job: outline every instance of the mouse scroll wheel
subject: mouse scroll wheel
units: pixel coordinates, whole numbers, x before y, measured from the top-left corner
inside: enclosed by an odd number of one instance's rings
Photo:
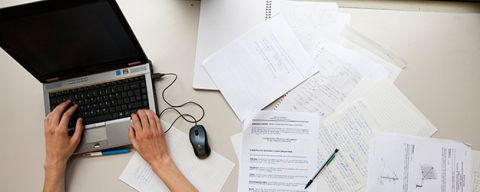
[[[198,136],[199,134],[198,130],[195,130],[195,135]]]

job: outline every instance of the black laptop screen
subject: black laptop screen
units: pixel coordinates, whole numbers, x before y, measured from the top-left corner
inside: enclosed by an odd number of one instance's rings
[[[5,21],[1,23],[0,37],[3,42],[29,66],[40,76],[57,73],[64,71],[70,71],[79,68],[92,67],[101,64],[139,56],[139,53],[133,44],[111,7],[106,0],[102,2],[96,2],[56,11],[28,16]]]

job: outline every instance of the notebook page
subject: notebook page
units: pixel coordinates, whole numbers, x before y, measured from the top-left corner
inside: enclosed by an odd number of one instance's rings
[[[383,78],[363,95],[363,97],[367,103],[371,106],[371,110],[380,122],[382,126],[387,132],[408,135],[429,137],[434,134],[437,130],[435,126],[414,106],[388,78]]]
[[[211,154],[207,159],[201,160],[195,156],[191,145],[188,136],[173,126],[170,131],[165,134],[169,154],[177,167],[192,184],[200,191],[220,191],[224,183],[235,165],[234,163],[212,150]],[[119,179],[138,191],[169,191],[165,184],[161,180],[153,171],[147,162],[143,160],[141,156],[136,152],[122,173]],[[168,127],[171,126],[162,121],[162,127]]]

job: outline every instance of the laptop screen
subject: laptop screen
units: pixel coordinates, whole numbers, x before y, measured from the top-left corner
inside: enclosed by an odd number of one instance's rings
[[[27,65],[36,73],[41,76],[69,71],[82,68],[84,69],[106,63],[109,63],[134,57],[139,57],[143,52],[139,52],[135,46],[136,39],[132,40],[127,33],[108,1],[97,1],[58,10],[49,11],[1,21],[0,39],[5,44]]]

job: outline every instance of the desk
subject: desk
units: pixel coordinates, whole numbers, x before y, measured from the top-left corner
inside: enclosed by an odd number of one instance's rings
[[[480,14],[447,15],[438,13],[430,13],[339,8],[339,11],[352,14],[352,26],[362,33],[406,60],[408,64],[398,78],[395,84],[439,130],[433,137],[440,138],[457,139],[473,144],[473,149],[480,150],[480,57]],[[237,164],[224,185],[222,191],[237,191],[238,161],[230,141],[230,136],[239,132],[241,124],[221,94],[215,91],[199,91],[192,89],[192,85],[200,1],[117,0],[120,6],[148,57],[152,60],[155,72],[175,72],[180,77],[166,95],[169,102],[176,104],[191,100],[196,101],[204,106],[206,113],[205,119],[201,123],[206,127],[212,149]],[[43,125],[44,111],[41,84],[1,49],[0,54],[0,91],[0,120],[1,124],[0,145],[0,191],[40,191],[43,185],[44,177],[43,163],[45,156]],[[122,182],[118,178],[133,154],[132,153],[92,158],[72,157],[68,164],[66,176],[67,191],[136,191]],[[175,126],[186,134],[192,125],[179,120]],[[168,77],[156,83],[157,90],[162,90],[172,79]],[[171,124],[175,116],[172,112],[161,118]],[[200,115],[200,111],[192,106],[183,110],[196,115]],[[18,4],[12,0],[0,2],[1,7]],[[166,105],[159,97],[160,109]]]

